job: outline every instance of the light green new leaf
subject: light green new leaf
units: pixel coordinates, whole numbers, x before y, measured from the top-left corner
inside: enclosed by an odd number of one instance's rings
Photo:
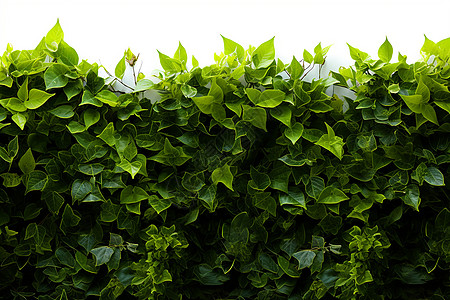
[[[104,168],[104,166],[98,163],[95,163],[91,164],[81,164],[78,166],[78,170],[82,173],[87,175],[92,176],[96,175],[102,172]]]
[[[288,68],[287,67],[287,71],[290,75],[290,78],[294,80],[296,80],[300,78],[304,71],[303,67],[302,66],[297,59],[293,56],[292,60]]]
[[[45,42],[47,49],[53,52],[57,51],[60,43],[63,39],[64,37],[64,33],[59,23],[59,19],[57,19],[57,23],[50,30],[45,37]]]
[[[160,62],[161,65],[166,72],[172,73],[176,73],[181,72],[182,68],[181,66],[181,62],[179,60],[171,58],[168,56],[158,51]]]
[[[147,79],[142,79],[138,81],[134,89],[134,92],[141,92],[152,88],[154,84],[151,80]]]
[[[12,117],[12,119],[17,126],[22,130],[24,130],[25,125],[27,121],[27,115],[25,114],[19,113],[15,113]]]
[[[325,124],[327,128],[327,134],[322,135],[318,141],[317,140],[316,144],[326,149],[332,153],[337,157],[340,159],[342,159],[344,152],[344,148],[343,150],[344,143],[342,138],[340,137],[335,136],[335,134],[332,128],[326,123]]]
[[[53,88],[60,88],[66,86],[69,80],[69,78],[65,75],[69,73],[70,73],[70,69],[65,65],[64,64],[54,63],[56,64],[53,64],[45,71],[44,75],[44,79],[46,87],[47,90]]]
[[[293,145],[299,140],[303,133],[304,128],[302,124],[297,122],[290,128],[286,128],[284,131],[285,136],[291,141]]]
[[[113,122],[110,122],[97,137],[101,139],[107,144],[112,147],[115,145],[116,140],[114,136],[114,126]],[[94,124],[97,123],[93,121],[97,120],[97,116],[99,119],[100,115],[99,114],[97,115],[93,113],[89,113],[89,115],[85,117],[85,124],[87,119],[88,122],[86,123],[90,124]]]
[[[182,45],[180,41],[177,49],[173,57],[175,59],[179,61],[184,62],[184,66],[186,64],[187,60],[187,54],[185,49]]]
[[[27,100],[28,98],[28,77],[26,77],[25,81],[23,83],[20,87],[17,93],[17,96],[22,102]]]
[[[245,57],[245,51],[243,47],[237,43],[221,35],[224,45],[224,53],[225,55],[229,55],[235,53],[236,53],[236,57],[238,58],[238,61],[242,63]]]
[[[131,176],[133,180],[137,173],[138,174],[143,165],[140,161],[135,161],[131,162],[126,159],[124,159],[116,166],[118,167],[129,173]]]
[[[44,104],[50,98],[56,94],[54,93],[51,94],[41,90],[37,89],[32,89],[29,93],[29,99],[23,103],[29,109],[34,109],[38,108]]]
[[[313,62],[314,58],[310,52],[309,52],[305,49],[304,48],[303,56],[303,60],[308,63],[311,64]]]
[[[388,63],[392,58],[393,52],[393,48],[386,36],[386,38],[384,42],[380,47],[378,50],[378,57],[384,62]]]
[[[95,94],[95,98],[103,103],[110,105],[111,107],[115,107],[119,104],[118,100],[118,96],[112,92],[108,90],[101,90],[96,96]]]
[[[125,55],[124,55],[117,64],[115,68],[115,76],[119,78],[119,79],[123,79],[123,77],[125,73],[126,68],[125,59]]]
[[[77,66],[79,61],[79,57],[76,51],[64,41],[61,41],[58,47],[58,49],[56,53],[56,57],[58,57],[60,61],[67,65],[72,66]]]
[[[31,149],[28,149],[25,153],[20,159],[18,164],[21,171],[26,175],[30,173],[34,170],[36,165],[35,160],[32,153]]]
[[[339,189],[335,187],[331,186],[329,186],[324,189],[320,194],[317,201],[318,203],[331,204],[336,204],[349,199],[349,197],[343,192]]]
[[[275,58],[274,37],[273,38],[261,44],[252,54],[252,60],[256,68],[256,69],[265,68],[266,68],[271,65]]]
[[[233,178],[234,178],[229,165],[227,164],[217,168],[212,172],[211,179],[216,186],[220,181],[222,183],[228,188],[233,191]]]

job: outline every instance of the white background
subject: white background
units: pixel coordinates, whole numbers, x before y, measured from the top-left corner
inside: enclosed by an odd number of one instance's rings
[[[387,36],[394,48],[394,60],[398,51],[408,56],[408,63],[420,58],[420,49],[426,36],[436,42],[450,36],[450,1],[414,1],[355,1],[319,0],[313,1],[259,0],[197,1],[179,0],[153,1],[135,0],[122,1],[116,0],[60,0],[56,1],[42,0],[0,0],[0,51],[6,48],[7,43],[11,43],[16,50],[33,49],[53,26],[58,18],[65,33],[65,41],[77,51],[81,59],[86,59],[90,62],[101,62],[111,73],[128,46],[135,54],[139,53],[143,72],[148,78],[152,70],[160,68],[156,49],[172,57],[180,40],[190,55],[195,55],[201,67],[213,63],[214,52],[221,53],[223,45],[220,33],[246,47],[250,45],[256,46],[275,36],[276,56],[288,64],[294,55],[300,59],[305,48],[311,51],[319,41],[324,46],[332,44],[323,76],[329,69],[337,70],[340,65],[348,66],[352,64],[346,42],[376,57],[378,48]]]

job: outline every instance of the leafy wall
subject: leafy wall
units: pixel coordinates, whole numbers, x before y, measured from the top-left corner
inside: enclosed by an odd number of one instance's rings
[[[32,51],[13,50],[9,45],[0,62],[0,171],[3,185],[0,189],[0,298],[7,299],[207,299],[445,299],[450,295],[450,221],[449,202],[450,122],[450,39],[435,43],[426,39],[421,51],[423,59],[410,65],[400,53],[397,62],[391,63],[393,49],[387,39],[380,48],[377,60],[349,45],[354,64],[307,83],[304,79],[308,71],[324,65],[328,48],[321,45],[286,64],[275,57],[274,40],[246,49],[223,36],[224,50],[210,66],[200,67],[194,57],[189,59],[181,43],[173,57],[159,53],[162,71],[150,80],[138,72],[133,88],[122,82],[126,68],[134,68],[138,59],[129,49],[108,78],[98,76],[102,66],[79,60],[77,52],[66,43],[58,22]],[[335,85],[354,91],[355,99],[341,98],[332,92]],[[147,90],[158,91],[158,98],[147,97]]]

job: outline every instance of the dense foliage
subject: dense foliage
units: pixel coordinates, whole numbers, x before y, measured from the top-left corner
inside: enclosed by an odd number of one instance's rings
[[[444,299],[450,295],[450,214],[449,210],[450,142],[450,39],[435,43],[427,39],[421,51],[423,59],[410,65],[400,53],[397,62],[390,63],[394,51],[387,39],[378,50],[379,59],[371,59],[369,55],[349,45],[355,65],[310,82],[303,80],[309,71],[324,64],[328,48],[316,47],[313,52],[304,51],[301,61],[294,57],[288,65],[275,58],[274,39],[247,50],[223,36],[224,52],[215,56],[215,64],[201,68],[193,56],[191,61],[181,43],[173,57],[159,53],[163,70],[151,81],[139,73],[134,87],[121,82],[127,68],[134,70],[138,58],[128,49],[109,78],[99,77],[101,66],[78,60],[77,52],[65,42],[58,22],[32,51],[18,51],[9,46],[0,61],[0,172],[3,184],[0,190],[0,299],[84,299],[97,296],[103,299],[426,299]],[[353,91],[356,97],[340,99],[333,91],[338,86]]]

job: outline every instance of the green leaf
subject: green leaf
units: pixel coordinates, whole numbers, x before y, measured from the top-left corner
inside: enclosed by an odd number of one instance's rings
[[[273,38],[265,42],[258,47],[252,54],[252,60],[256,68],[258,69],[262,68],[266,68],[271,65],[275,58],[274,37]]]
[[[250,168],[250,175],[252,180],[249,183],[251,187],[258,190],[263,191],[270,186],[271,182],[269,175],[268,175],[264,173],[260,172],[252,166]]]
[[[302,124],[300,123],[296,123],[290,128],[286,128],[284,131],[284,135],[291,141],[293,145],[299,140],[303,133],[304,128]]]
[[[181,90],[183,94],[186,98],[191,98],[195,97],[197,93],[197,89],[189,85],[185,84],[183,84],[181,88]]]
[[[261,93],[260,91],[252,88],[246,88],[246,90],[245,91],[249,98],[255,105],[268,108],[273,108],[279,106],[285,98],[285,93],[279,90],[266,90]]]
[[[303,67],[302,67],[297,59],[293,56],[292,60],[288,68],[287,67],[287,71],[290,75],[290,78],[294,80],[300,79],[300,78],[304,71]]]
[[[53,52],[57,51],[60,43],[63,39],[64,37],[64,33],[59,23],[59,19],[57,19],[57,22],[47,34],[45,37],[45,42],[47,49]]]
[[[309,179],[308,183],[307,183],[305,188],[307,195],[315,199],[319,199],[318,198],[325,187],[325,185],[324,181],[321,177],[317,176],[311,176]]]
[[[51,94],[41,90],[36,89],[32,89],[29,93],[29,100],[25,101],[24,104],[28,109],[34,109],[38,108],[44,104],[50,98],[55,95],[55,93]]]
[[[73,110],[74,108],[70,105],[61,105],[49,111],[52,114],[60,118],[66,119],[70,118],[74,116],[74,112]]]
[[[420,191],[418,186],[414,184],[408,185],[404,195],[404,196],[401,197],[404,203],[412,207],[417,211],[419,211],[419,207],[421,200],[420,195]]]
[[[25,153],[20,159],[18,164],[21,171],[26,175],[30,173],[34,170],[36,165],[35,160],[32,153],[31,149],[28,149]]]
[[[241,64],[245,57],[245,51],[243,47],[237,43],[221,35],[224,45],[224,53],[225,55],[236,54],[236,56],[238,59],[238,60]]]
[[[80,164],[78,167],[78,169],[81,173],[92,176],[96,175],[103,171],[104,167],[104,166],[98,163],[93,163],[95,164]]]
[[[310,64],[313,62],[314,58],[310,52],[309,52],[305,49],[304,48],[303,57],[304,61]]]
[[[165,199],[157,198],[159,197],[152,195],[149,199],[149,203],[155,211],[159,214],[170,207],[172,204],[171,200],[169,199]]]
[[[185,49],[182,45],[180,41],[177,49],[173,57],[173,58],[182,62],[184,62],[185,65],[187,61],[187,54]]]
[[[203,178],[202,173],[193,174],[188,172],[185,172],[184,176],[183,176],[181,184],[187,190],[193,192],[198,192],[205,184]]]
[[[114,136],[114,126],[113,122],[110,122],[97,137],[101,139],[112,148],[116,144],[116,140]],[[86,116],[85,117],[85,124],[87,123],[90,125],[94,124],[98,121],[97,118],[99,119],[100,117],[99,113],[98,115],[94,113],[90,113],[90,115]]]
[[[352,59],[356,61],[361,62],[365,61],[369,56],[367,53],[363,52],[358,49],[351,46],[352,45],[347,44],[349,48],[350,52],[350,55]]]
[[[69,78],[65,75],[70,72],[70,70],[67,66],[63,64],[56,63],[52,65],[45,71],[44,75],[45,85],[46,85],[46,89],[59,88],[66,86],[69,81]]]
[[[59,45],[57,50],[56,55],[59,59],[61,61],[65,64],[69,66],[74,66],[78,65],[79,59],[77,52],[65,42],[61,41]]]
[[[421,103],[426,103],[429,101],[430,97],[430,91],[426,84],[424,83],[423,78],[421,76],[417,87],[415,93],[417,95],[421,95],[422,97]]]
[[[103,103],[107,104],[112,107],[116,107],[119,103],[118,100],[118,96],[117,96],[112,92],[108,90],[101,90],[96,96],[95,94],[95,98]]]
[[[11,187],[15,187],[21,184],[22,182],[22,176],[21,176],[16,173],[2,173],[0,176],[1,177],[3,178],[3,185],[8,188]]]
[[[164,144],[164,149],[157,154],[157,155],[150,157],[150,160],[153,160],[160,163],[171,166],[178,166],[182,165],[191,158],[190,156],[185,154],[183,148],[181,147],[173,147],[169,140],[169,139],[166,138]]]
[[[106,263],[110,260],[112,255],[113,255],[114,251],[113,249],[107,246],[101,246],[103,247],[98,247],[93,249],[90,251],[95,257],[95,261],[96,261],[95,265],[98,266]]]
[[[28,77],[26,77],[25,81],[23,83],[20,87],[17,93],[17,97],[22,101],[26,101],[28,98]]]
[[[331,204],[336,204],[349,199],[349,197],[343,192],[339,189],[335,187],[331,186],[329,186],[324,189],[320,194],[317,201],[318,203]]]
[[[233,191],[233,178],[234,178],[229,165],[227,164],[217,168],[212,172],[211,179],[216,186],[219,182],[224,184],[227,188]]]
[[[282,104],[270,110],[270,112],[271,116],[278,120],[285,125],[289,127],[291,127],[292,110],[291,110],[289,106],[285,105]]]
[[[435,167],[431,166],[429,167],[428,167],[424,175],[424,180],[429,184],[435,186],[445,186],[444,181],[444,177],[440,170]]]
[[[82,115],[82,116],[84,123],[86,129],[95,124],[100,120],[100,114],[97,110],[91,109],[90,108],[82,112],[84,113]],[[113,126],[113,123],[111,122],[106,126]],[[111,145],[107,142],[108,145],[112,146],[114,143]]]
[[[71,192],[72,200],[73,203],[77,201],[81,202],[92,190],[92,186],[90,182],[86,180],[76,179],[72,184]]]
[[[68,227],[72,227],[76,226],[80,222],[81,218],[75,214],[70,205],[66,204],[61,219],[60,228],[63,233],[66,234],[66,231],[65,231]]]
[[[386,36],[386,38],[384,42],[380,47],[378,50],[378,56],[382,61],[387,63],[391,60],[393,53],[393,48]]]
[[[153,82],[148,79],[142,79],[138,81],[134,89],[134,92],[141,92],[152,88],[154,84]]]
[[[63,247],[60,247],[55,251],[55,255],[60,262],[62,264],[71,268],[74,268],[75,266],[75,260],[71,253],[67,249]]]
[[[278,273],[278,266],[276,262],[267,254],[265,253],[261,253],[258,257],[259,262],[263,268],[264,269],[270,272],[274,273]]]
[[[110,199],[109,198],[106,202],[101,205],[100,220],[104,222],[113,222],[113,221],[117,220],[120,208],[120,205],[112,203]]]
[[[314,251],[308,250],[303,250],[292,254],[292,256],[298,260],[299,264],[299,269],[303,269],[309,267],[313,264],[314,258],[316,257],[316,253]]]
[[[315,143],[318,145],[326,149],[332,153],[337,157],[340,159],[342,159],[344,152],[343,148],[344,144],[343,139],[340,137],[335,136],[335,134],[332,128],[326,123],[325,123],[327,130],[328,133],[321,136],[319,140]]]
[[[140,202],[144,200],[149,199],[149,196],[146,191],[145,191],[141,188],[137,186],[133,186],[129,185],[129,186],[122,190],[120,196],[120,203],[123,204],[131,204]]]
[[[286,205],[292,205],[302,207],[306,209],[306,205],[305,198],[303,193],[300,189],[293,187],[295,188],[290,188],[289,192],[287,194],[281,193],[279,195],[279,202],[281,206]]]
[[[12,119],[17,126],[22,130],[24,130],[26,122],[27,122],[27,115],[19,113],[15,113],[12,117]]]
[[[179,60],[171,58],[168,56],[158,51],[160,62],[161,65],[166,72],[172,73],[176,73],[181,72],[181,63]]]
[[[203,201],[205,205],[209,210],[210,212],[214,212],[215,208],[216,208],[217,204],[215,201],[216,193],[217,189],[216,185],[212,185],[208,186],[204,186],[198,193],[198,198]]]
[[[60,210],[64,203],[64,199],[59,193],[55,191],[50,191],[52,192],[47,192],[42,194],[41,199],[46,202],[48,208],[50,212],[56,215],[58,215]]]
[[[267,132],[266,126],[267,118],[266,110],[263,108],[255,107],[251,107],[247,105],[242,105],[243,109],[243,114],[242,119],[245,121],[249,122],[254,126],[263,130]]]
[[[116,166],[118,167],[129,173],[132,177],[133,180],[137,173],[138,174],[141,169],[143,165],[140,161],[129,162],[128,160],[124,159]]]
[[[123,77],[125,73],[126,68],[125,59],[125,55],[124,55],[117,64],[115,68],[115,76],[119,78],[119,79],[123,79]]]
[[[27,175],[26,186],[26,193],[30,192],[35,190],[42,191],[46,185],[48,181],[48,175],[43,172],[39,170],[33,170]]]

